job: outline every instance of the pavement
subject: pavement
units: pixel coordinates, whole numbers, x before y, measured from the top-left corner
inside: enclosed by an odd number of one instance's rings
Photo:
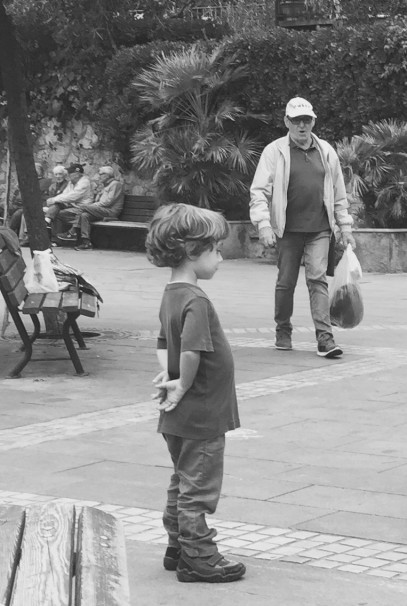
[[[151,382],[158,370],[155,348],[159,303],[169,270],[151,266],[142,253],[97,250],[82,252],[61,248],[55,250],[60,260],[80,268],[105,298],[98,318],[79,318],[90,350],[78,352],[89,376],[77,377],[64,348],[59,341],[37,341],[32,360],[19,380],[5,378],[17,358],[18,338],[12,325],[0,342],[0,503],[30,504],[50,499],[92,504],[115,514],[125,524],[132,606],[176,605],[187,600],[197,605],[248,606],[405,606],[407,599],[407,377],[406,320],[407,274],[365,274],[361,283],[366,311],[362,324],[351,330],[335,330],[335,339],[346,351],[341,359],[328,360],[317,357],[304,278],[301,274],[295,297],[293,352],[274,350],[273,299],[276,268],[263,259],[225,260],[213,280],[200,284],[212,299],[233,348],[242,428],[227,435],[224,485],[216,517],[209,521],[217,528],[220,551],[246,562],[247,572],[243,580],[228,585],[182,584],[161,566],[166,539],[161,520],[171,468],[163,439],[156,432],[157,413],[151,399]]]

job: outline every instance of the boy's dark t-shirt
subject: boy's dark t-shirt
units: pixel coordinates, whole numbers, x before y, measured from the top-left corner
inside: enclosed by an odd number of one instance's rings
[[[208,297],[199,287],[192,284],[179,282],[167,284],[163,296],[160,311],[161,330],[158,339],[158,349],[168,349],[168,372],[171,379],[179,378],[180,353],[184,351],[199,351],[201,355],[198,370],[192,386],[183,397],[175,409],[169,412],[161,412],[157,431],[189,439],[207,439],[216,437],[240,426],[234,378],[234,365],[231,349],[222,329],[216,312]]]

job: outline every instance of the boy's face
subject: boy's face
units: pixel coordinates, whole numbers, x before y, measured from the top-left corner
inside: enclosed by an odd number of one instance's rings
[[[206,280],[211,279],[216,272],[223,259],[221,252],[221,243],[215,243],[211,249],[207,249],[197,257],[192,260],[193,269],[196,275],[197,279]]]

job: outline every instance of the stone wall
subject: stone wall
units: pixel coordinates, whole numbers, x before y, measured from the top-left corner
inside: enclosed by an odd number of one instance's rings
[[[377,229],[357,228],[352,231],[357,245],[356,252],[363,271],[368,272],[388,273],[407,272],[407,229]],[[244,222],[232,221],[230,223],[231,233],[224,243],[222,253],[225,259],[244,258],[263,258],[269,260],[271,264],[276,264],[277,256],[275,249],[265,249],[259,242],[257,231],[249,221]]]
[[[120,169],[117,156],[109,150],[102,147],[99,138],[93,129],[91,125],[78,121],[68,123],[64,131],[55,119],[49,119],[43,121],[40,129],[42,133],[34,143],[34,150],[35,160],[42,164],[48,177],[52,177],[52,170],[57,163],[68,166],[72,163],[85,163],[84,172],[96,183],[98,168],[102,165],[111,165],[115,170],[116,176],[124,181],[126,193],[153,195],[151,184],[142,180],[132,171],[124,173]],[[3,199],[5,189],[6,149],[0,149],[0,200]],[[12,192],[16,186],[16,176],[13,171],[12,182]]]

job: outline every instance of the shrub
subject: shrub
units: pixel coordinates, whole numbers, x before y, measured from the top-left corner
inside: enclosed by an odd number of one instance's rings
[[[133,162],[141,174],[152,179],[163,202],[174,201],[185,202],[208,208],[222,209],[225,198],[247,191],[247,179],[259,155],[258,145],[242,130],[240,123],[243,112],[229,96],[227,91],[232,83],[240,82],[245,70],[234,65],[233,57],[221,57],[221,49],[208,53],[197,47],[160,56],[151,68],[142,72],[134,82],[141,98],[158,116],[134,135],[132,147]]]
[[[407,227],[407,174],[406,161],[407,155],[404,150],[407,149],[407,121],[385,120],[377,123],[371,122],[363,128],[362,135],[343,140],[337,144],[337,150],[348,188],[354,196],[360,198],[363,203],[363,210],[360,218],[365,225],[375,227],[398,228]]]
[[[239,102],[247,112],[265,113],[269,115],[268,128],[261,128],[260,135],[265,143],[285,133],[282,120],[287,100],[297,95],[307,98],[313,103],[318,116],[316,133],[332,142],[345,136],[349,137],[362,132],[362,126],[369,122],[392,118],[403,119],[407,112],[407,97],[405,85],[407,74],[407,30],[404,26],[379,23],[374,25],[355,28],[340,27],[331,29],[322,29],[312,32],[300,32],[278,28],[265,36],[242,36],[230,38],[225,47],[225,54],[236,55],[238,63],[248,67],[248,77]]]

